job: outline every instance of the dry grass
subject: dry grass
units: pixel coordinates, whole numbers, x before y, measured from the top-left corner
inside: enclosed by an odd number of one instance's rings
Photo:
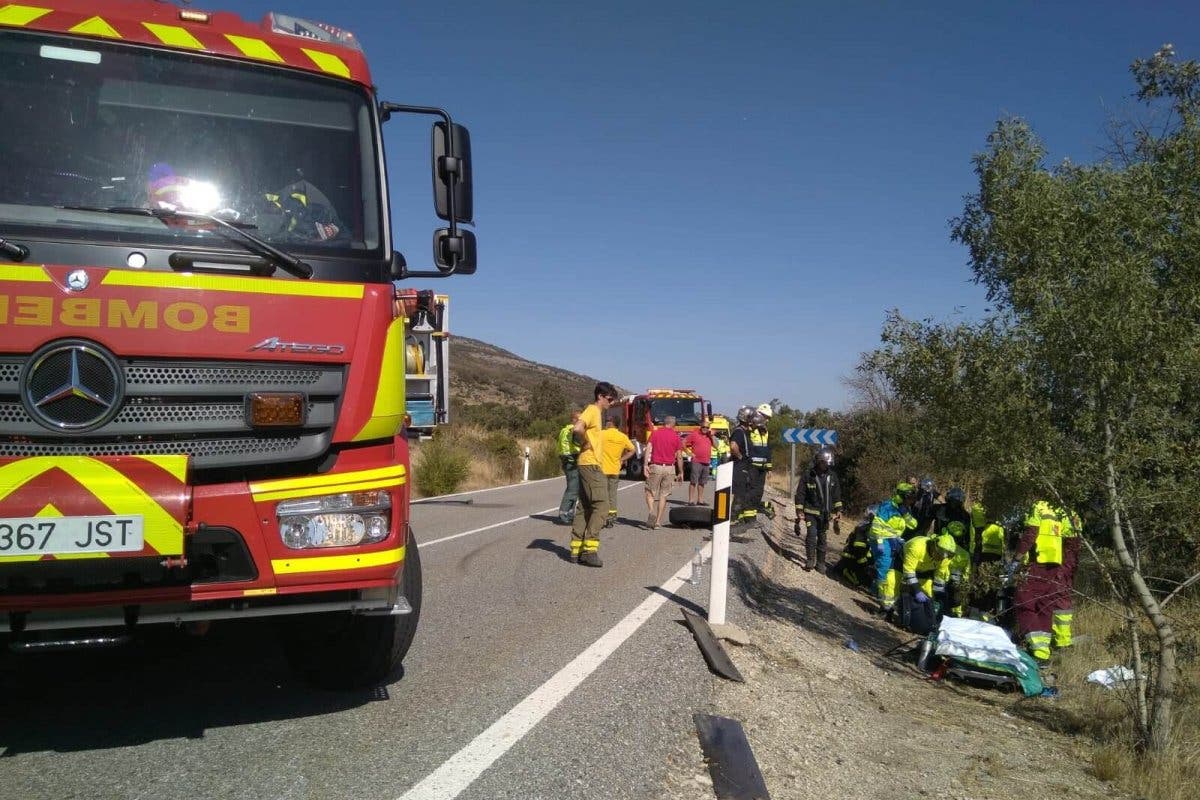
[[[1200,697],[1200,666],[1193,659],[1183,661],[1181,687],[1174,706],[1175,725],[1172,747],[1164,754],[1139,758],[1135,753],[1133,723],[1136,708],[1132,689],[1108,689],[1086,683],[1086,675],[1097,669],[1131,663],[1128,653],[1122,651],[1122,623],[1114,615],[1097,605],[1084,605],[1076,610],[1075,628],[1084,638],[1060,656],[1057,671],[1062,692],[1056,714],[1045,722],[1063,731],[1087,737],[1096,744],[1091,761],[1095,775],[1147,800],[1188,800],[1197,796],[1200,782],[1200,712],[1197,702]],[[1192,609],[1184,609],[1181,601],[1172,608],[1173,616],[1194,617],[1200,610],[1200,602]],[[1148,630],[1145,638],[1153,640]]]

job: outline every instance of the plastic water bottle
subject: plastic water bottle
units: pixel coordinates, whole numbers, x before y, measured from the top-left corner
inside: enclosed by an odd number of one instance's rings
[[[688,582],[694,586],[700,584],[703,567],[703,555],[700,546],[696,546],[694,550],[694,555],[691,564],[691,570]]]

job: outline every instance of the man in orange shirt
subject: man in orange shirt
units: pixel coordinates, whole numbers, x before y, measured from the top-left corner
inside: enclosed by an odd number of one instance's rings
[[[610,383],[601,381],[595,385],[594,392],[595,401],[584,409],[574,427],[574,435],[581,448],[577,463],[580,475],[580,500],[582,512],[576,514],[572,528],[571,554],[580,564],[593,567],[602,567],[602,562],[598,555],[599,533],[606,521],[608,501],[607,479],[601,468],[603,442],[602,417],[617,399],[616,388]]]

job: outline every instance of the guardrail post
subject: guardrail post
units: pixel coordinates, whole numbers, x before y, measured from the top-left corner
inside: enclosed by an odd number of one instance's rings
[[[708,610],[708,621],[710,625],[724,625],[725,621],[727,590],[731,505],[731,490],[733,470],[733,462],[727,462],[718,466],[714,493],[712,549],[710,571],[710,588]]]
[[[524,450],[523,465],[523,473],[522,482],[527,482],[529,479],[530,453],[530,449],[527,445]]]

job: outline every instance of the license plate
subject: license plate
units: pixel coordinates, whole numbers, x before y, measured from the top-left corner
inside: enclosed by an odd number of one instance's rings
[[[131,552],[142,551],[144,544],[142,515],[100,515],[94,516],[0,518],[0,556],[48,554]]]

